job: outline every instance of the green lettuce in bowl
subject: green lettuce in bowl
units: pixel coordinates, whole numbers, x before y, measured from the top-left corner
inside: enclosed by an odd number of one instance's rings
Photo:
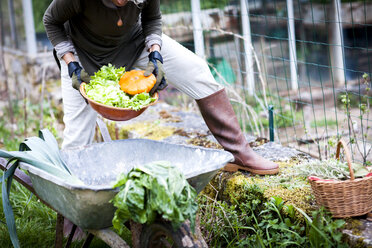
[[[142,93],[131,96],[122,91],[119,84],[120,77],[125,73],[125,68],[123,67],[116,68],[114,65],[109,64],[100,68],[91,79],[90,83],[85,86],[86,95],[92,100],[99,103],[110,106],[122,108],[126,108],[134,110],[139,110],[148,105],[156,100],[156,98],[149,95],[149,93]]]

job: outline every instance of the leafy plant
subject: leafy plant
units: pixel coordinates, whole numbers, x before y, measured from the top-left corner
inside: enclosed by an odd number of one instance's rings
[[[112,202],[117,209],[112,222],[114,227],[121,233],[124,227],[124,223],[130,219],[138,223],[144,224],[145,223],[150,224],[154,222],[157,216],[161,216],[164,220],[169,220],[175,228],[182,224],[186,219],[190,219],[192,230],[195,226],[195,217],[198,206],[195,201],[196,193],[195,189],[189,184],[183,175],[176,166],[164,161],[158,161],[136,167],[127,174],[121,174],[114,186],[120,188],[120,192],[113,198]]]
[[[62,122],[62,117],[59,119],[62,115],[57,107],[52,105],[49,101],[42,101],[43,106],[41,109],[39,104],[36,105],[26,99],[23,100],[12,100],[12,107],[15,121],[13,127],[12,124],[7,117],[10,115],[8,108],[3,109],[4,112],[2,117],[0,110],[0,149],[13,150],[18,150],[19,144],[28,136],[37,135],[37,131],[44,127],[49,129],[53,133],[57,140],[61,140],[57,132],[58,122]]]
[[[16,228],[14,218],[14,214],[9,199],[10,189],[13,175],[19,164],[19,162],[24,162],[41,170],[53,175],[66,181],[69,181],[74,184],[83,184],[80,180],[72,174],[62,159],[59,151],[58,144],[53,135],[47,130],[41,130],[39,133],[39,137],[30,137],[20,144],[20,151],[10,151],[0,150],[0,157],[9,159],[7,166],[10,165],[7,171],[3,175],[1,180],[2,184],[2,193],[3,209],[12,243],[14,247],[20,247],[16,232]]]
[[[297,171],[297,175],[308,177],[311,176],[315,176],[324,179],[345,180],[350,178],[349,168],[346,162],[342,162],[338,160],[334,159],[328,159],[323,161],[317,160],[313,160],[305,162],[295,165],[294,170]],[[353,169],[355,178],[366,176],[369,172],[363,165],[359,164],[353,163]]]
[[[350,133],[350,143],[355,145],[359,153],[362,157],[364,166],[368,163],[367,159],[368,155],[372,152],[372,146],[368,147],[367,143],[369,135],[371,128],[368,122],[369,121],[370,103],[371,100],[369,96],[371,79],[368,74],[364,73],[362,77],[363,82],[362,84],[365,88],[365,94],[357,95],[358,99],[355,99],[354,95],[347,92],[341,95],[340,97],[346,116],[346,121],[349,127]],[[351,113],[351,106],[357,105],[359,111],[359,115],[354,119]],[[360,125],[360,130],[358,129]]]
[[[318,243],[328,245],[323,247],[340,247],[339,242],[341,234],[339,230],[343,225],[344,221],[333,221],[328,213],[321,209],[312,212],[313,219],[300,218],[305,212],[300,209],[286,203],[279,197],[272,197],[266,200],[263,194],[263,190],[255,184],[247,184],[245,187],[244,195],[237,199],[233,197],[231,203],[216,200],[202,194],[199,198],[201,222],[202,231],[209,247],[311,247],[317,243],[313,241],[322,237]]]
[[[310,218],[305,212],[298,208],[295,209],[298,211],[305,217],[307,225],[306,230],[306,234],[309,238],[309,242],[311,247],[320,248],[326,247],[324,248],[336,247],[340,248],[345,247],[349,247],[345,244],[341,243],[342,233],[338,231],[345,225],[345,221],[340,219],[336,220],[332,219],[330,214],[326,212],[324,208],[320,208],[319,210],[313,212],[312,215],[313,218]]]

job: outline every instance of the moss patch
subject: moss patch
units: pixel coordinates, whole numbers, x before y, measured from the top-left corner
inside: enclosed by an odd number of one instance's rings
[[[146,138],[154,140],[161,140],[166,138],[172,136],[176,129],[176,128],[172,127],[159,125],[159,122],[141,122],[143,123],[138,123],[127,125],[122,127],[119,133],[124,133],[127,131],[133,131],[142,137],[142,138]]]
[[[133,132],[137,134],[139,138],[145,138],[155,140],[162,140],[173,135],[177,129],[173,127],[167,126],[163,126],[160,121],[152,122],[148,121],[146,122],[139,122],[121,126],[119,127],[115,122],[111,122],[107,124],[111,138],[114,139],[127,139],[129,136],[129,132]]]
[[[358,236],[362,235],[363,230],[364,230],[362,222],[360,220],[351,218],[348,218],[344,221],[346,221],[346,224],[345,229],[351,230],[353,235],[357,235]]]
[[[203,137],[197,136],[199,137],[195,137],[188,140],[187,143],[192,145],[206,147],[206,148],[223,149],[223,147],[219,144],[212,141],[211,141],[205,137]]]
[[[270,198],[274,196],[276,196],[282,198],[286,205],[287,204],[292,205],[302,209],[303,210],[308,213],[315,209],[314,208],[311,204],[312,200],[311,191],[310,187],[304,188],[287,189],[280,186],[276,186],[278,187],[273,187],[269,188],[264,191],[264,195],[266,198]]]
[[[292,167],[299,162],[296,160],[283,162],[277,162],[280,168],[280,172],[278,175],[264,176],[256,176],[242,172],[231,173],[220,171],[217,175],[204,190],[202,193],[213,199],[217,198],[221,200],[225,200],[232,202],[231,196],[238,202],[245,199],[245,189],[247,185],[257,185],[264,193],[264,198],[269,199],[274,196],[282,198],[285,204],[293,205],[304,210],[305,212],[310,213],[314,208],[314,198],[311,191],[311,188],[306,178],[302,177],[294,176]]]

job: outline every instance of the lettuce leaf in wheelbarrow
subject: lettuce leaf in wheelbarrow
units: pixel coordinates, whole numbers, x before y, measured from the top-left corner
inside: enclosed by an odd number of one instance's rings
[[[113,225],[120,233],[123,231],[124,223],[130,219],[138,223],[145,224],[150,224],[154,222],[157,216],[159,216],[171,222],[174,228],[178,227],[189,218],[192,230],[194,230],[196,214],[198,207],[196,200],[196,191],[187,181],[184,176],[177,167],[166,161],[158,161],[134,168],[127,174],[121,174],[113,187],[119,187],[120,191],[111,201],[117,209],[113,221]]]
[[[156,100],[156,98],[152,97],[147,93],[142,93],[131,96],[122,91],[119,84],[120,77],[126,72],[124,67],[117,68],[109,63],[107,66],[103,66],[100,70],[95,73],[90,82],[85,88],[87,96],[91,99],[99,103],[110,106],[123,108],[127,108],[135,110],[139,110],[144,107],[148,105],[152,102]]]

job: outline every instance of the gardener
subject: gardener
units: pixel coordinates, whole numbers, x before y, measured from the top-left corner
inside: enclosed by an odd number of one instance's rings
[[[162,33],[162,23],[158,0],[54,0],[47,9],[44,16],[44,23],[48,37],[61,60],[61,74],[65,129],[64,133],[63,148],[89,144],[93,141],[95,129],[97,114],[84,100],[78,92],[79,85],[83,81],[89,82],[88,74],[92,75],[102,66],[110,63],[118,67],[125,66],[126,70],[137,68],[153,72],[158,79],[152,91],[158,91],[166,87],[165,74],[169,83],[196,100],[207,126],[224,149],[232,153],[235,159],[234,164],[225,169],[234,170],[238,168],[258,174],[275,174],[279,170],[276,164],[258,155],[253,151],[244,137],[235,114],[223,87],[215,81],[205,61],[170,38]]]

